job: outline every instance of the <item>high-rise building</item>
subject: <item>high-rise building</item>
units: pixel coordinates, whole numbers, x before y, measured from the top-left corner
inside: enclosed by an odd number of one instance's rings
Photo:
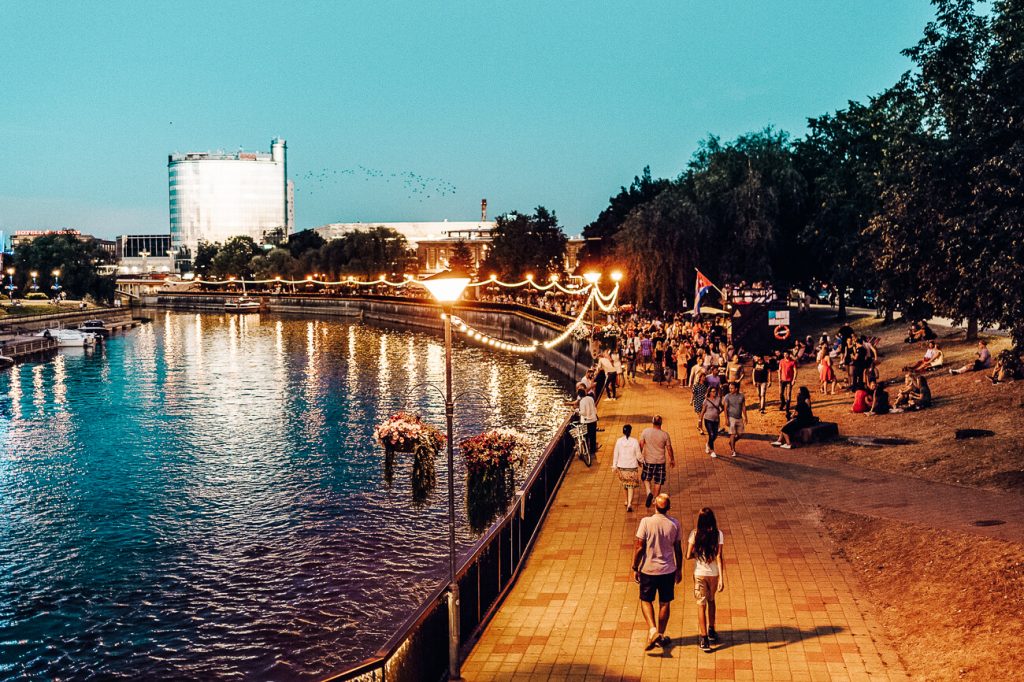
[[[282,138],[272,140],[270,153],[258,152],[171,154],[168,159],[171,246],[175,249],[179,261],[191,261],[200,241],[223,242],[231,237],[248,235],[258,243],[286,239],[293,227],[292,187],[287,178],[286,143]]]

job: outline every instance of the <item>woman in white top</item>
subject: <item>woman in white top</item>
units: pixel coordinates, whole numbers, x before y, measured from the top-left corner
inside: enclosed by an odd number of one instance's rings
[[[725,589],[725,576],[723,550],[724,534],[718,528],[714,512],[705,506],[698,514],[695,530],[690,531],[686,559],[695,559],[694,580],[694,594],[697,605],[699,642],[699,647],[705,651],[711,651],[711,644],[718,643],[719,638],[715,628],[715,617],[716,613],[715,594]]]
[[[614,447],[612,468],[616,470],[625,492],[627,512],[633,512],[632,501],[634,491],[639,485],[638,470],[642,456],[639,441],[631,436],[632,426],[626,423],[623,428],[623,436],[618,439]]]

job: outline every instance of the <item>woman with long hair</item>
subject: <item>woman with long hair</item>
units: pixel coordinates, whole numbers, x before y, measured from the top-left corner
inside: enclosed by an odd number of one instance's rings
[[[714,445],[718,434],[720,423],[720,417],[723,407],[720,388],[717,386],[711,386],[708,390],[707,395],[703,402],[700,420],[704,427],[707,433],[707,440],[705,451],[712,458],[717,458],[717,454],[714,449]]]
[[[695,374],[691,386],[692,398],[691,402],[697,417],[697,429],[699,434],[703,435],[704,433],[702,418],[703,406],[706,396],[708,390],[708,386],[704,369],[701,365],[697,365]]]
[[[696,522],[696,527],[689,536],[686,558],[695,560],[694,575],[694,595],[697,604],[699,647],[706,652],[711,651],[711,645],[719,642],[719,636],[715,629],[716,606],[715,601],[716,594],[725,590],[725,574],[723,550],[724,534],[718,527],[714,512],[706,506],[699,512]]]
[[[801,386],[798,392],[795,409],[795,414],[781,429],[778,439],[770,444],[773,446],[791,450],[793,438],[799,430],[808,426],[813,425],[819,421],[813,414],[811,404],[811,395],[809,389],[805,386]]]

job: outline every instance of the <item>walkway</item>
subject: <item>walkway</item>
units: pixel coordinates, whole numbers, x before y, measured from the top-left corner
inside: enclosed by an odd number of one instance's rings
[[[593,469],[574,462],[520,579],[463,666],[466,680],[842,680],[908,679],[905,671],[877,625],[869,605],[859,599],[855,575],[845,562],[832,556],[814,505],[819,495],[839,490],[851,480],[797,466],[800,450],[784,454],[763,440],[747,442],[740,458],[709,459],[694,431],[695,419],[686,399],[688,391],[657,388],[646,381],[629,389],[618,402],[601,402],[603,448]],[[641,430],[655,411],[663,415],[680,463],[670,474],[667,490],[673,495],[673,513],[688,530],[701,506],[712,506],[726,535],[727,590],[719,596],[718,625],[723,641],[711,655],[696,649],[696,619],[689,573],[678,588],[668,632],[676,642],[666,650],[643,651],[646,629],[629,569],[635,529],[645,507],[627,515],[620,501],[621,489],[610,467],[611,447],[626,422]],[[752,415],[752,430],[758,430],[758,415]],[[807,486],[808,479],[832,483]]]

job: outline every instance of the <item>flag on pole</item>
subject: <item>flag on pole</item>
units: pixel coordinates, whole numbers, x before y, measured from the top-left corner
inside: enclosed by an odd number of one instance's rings
[[[696,277],[694,305],[694,315],[700,314],[700,308],[703,297],[707,295],[710,291],[718,289],[708,278],[701,273],[698,268]]]

